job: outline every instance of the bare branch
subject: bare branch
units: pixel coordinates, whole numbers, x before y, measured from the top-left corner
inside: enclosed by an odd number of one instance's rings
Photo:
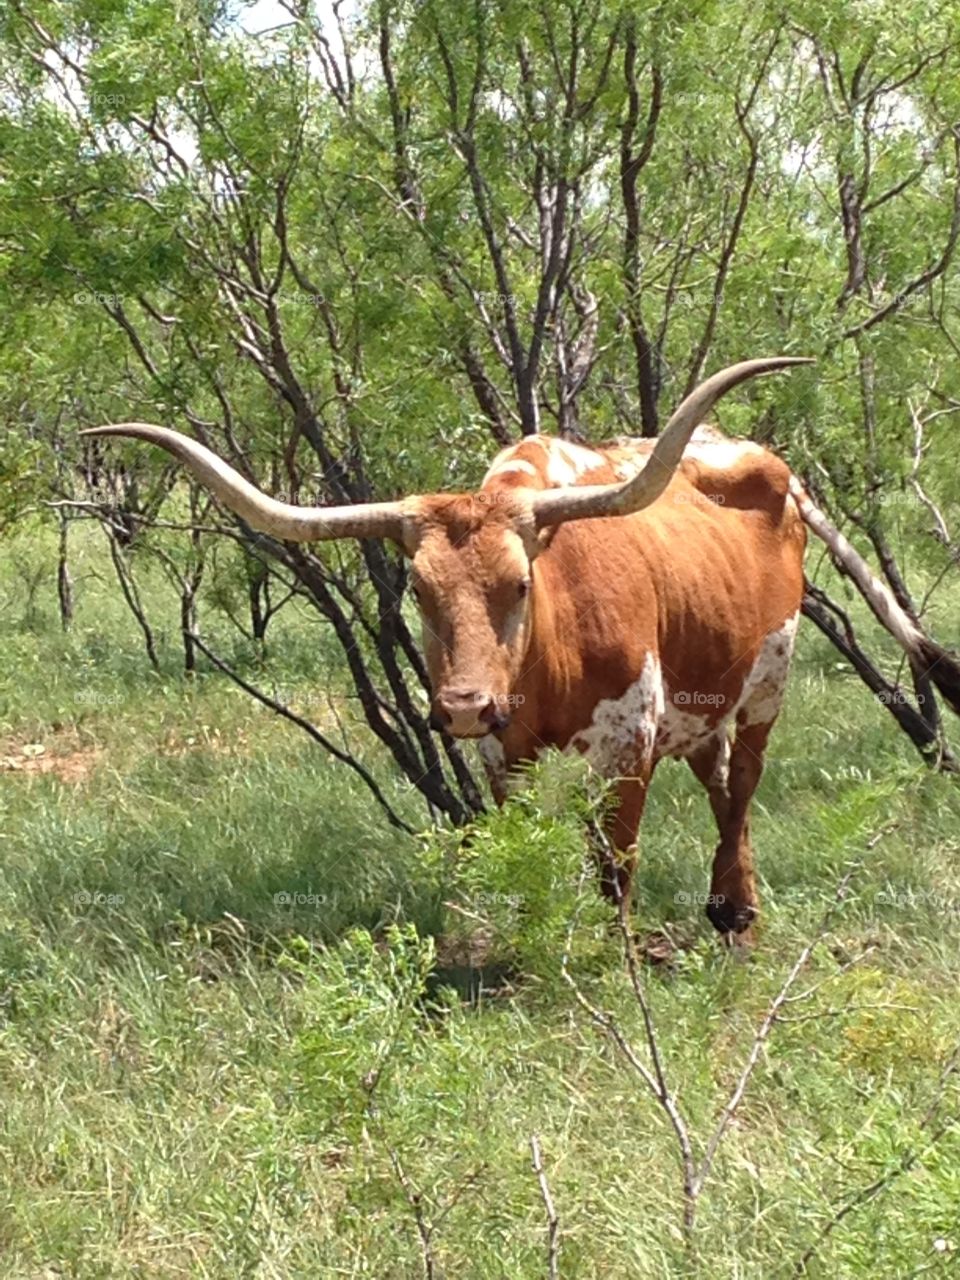
[[[914,706],[909,695],[902,686],[885,678],[859,643],[849,615],[820,588],[807,581],[802,607],[803,615],[810,618],[844,656],[880,703],[892,715],[926,761],[947,771],[955,772],[956,764],[933,728]]]
[[[931,266],[901,288],[890,301],[858,324],[843,331],[843,338],[854,338],[868,331],[891,315],[899,311],[912,296],[919,292],[947,271],[953,259],[960,233],[960,126],[954,126],[953,131],[956,173],[954,181],[951,218],[943,250],[938,258]]]
[[[740,1076],[722,1113],[716,1128],[708,1142],[698,1170],[695,1186],[695,1195],[699,1194],[709,1174],[718,1148],[741,1102],[752,1075],[759,1061],[762,1049],[778,1019],[779,1013],[799,975],[806,966],[815,947],[823,936],[834,910],[844,899],[851,878],[859,868],[858,863],[845,874],[839,885],[833,902],[824,915],[813,937],[802,950],[776,996],[771,1003],[755,1034],[752,1046]]]
[[[929,511],[934,521],[937,539],[949,548],[951,544],[950,534],[942,513],[920,484],[919,474],[924,452],[924,433],[929,417],[921,417],[918,408],[912,401],[908,400],[908,406],[914,431],[914,440],[912,466],[908,480],[922,505]]]
[[[535,1134],[530,1137],[530,1145],[533,1171],[537,1177],[541,1196],[547,1217],[548,1229],[548,1280],[558,1280],[559,1221],[543,1164],[538,1136]]]
[[[628,94],[627,111],[620,134],[620,189],[625,221],[623,251],[623,272],[626,295],[626,316],[633,343],[642,435],[656,436],[658,423],[659,365],[658,348],[651,341],[644,322],[641,303],[640,216],[637,188],[638,179],[652,153],[663,102],[663,78],[659,66],[651,67],[651,95],[644,129],[638,149],[633,150],[640,114],[640,96],[636,77],[637,43],[635,20],[630,20],[626,26],[624,56],[624,76]]]
[[[415,830],[400,818],[386,799],[376,781],[366,768],[353,756],[343,751],[317,729],[315,725],[245,680],[224,661],[212,652],[197,634],[191,633],[190,638],[212,663],[246,692],[279,715],[300,727],[330,754],[357,772],[379,803],[391,825],[411,835]]]
[[[575,912],[571,920],[561,961],[561,974],[580,1005],[592,1019],[613,1041],[664,1112],[676,1136],[681,1157],[683,1182],[683,1217],[685,1232],[691,1232],[695,1221],[697,1189],[697,1171],[688,1129],[675,1100],[667,1087],[661,1064],[652,1019],[636,968],[633,943],[626,925],[626,906],[621,899],[618,915],[622,937],[626,939],[626,955],[635,993],[643,1016],[648,1048],[654,1065],[654,1072],[642,1061],[616,1021],[612,1016],[589,1001],[570,972],[569,963],[578,916]],[[581,874],[578,890],[579,900],[587,873],[586,866]],[[595,824],[593,832],[606,841],[601,828]]]
[[[734,105],[738,128],[747,145],[748,160],[733,219],[722,247],[706,324],[689,369],[684,395],[689,395],[699,381],[711,346],[722,301],[724,287],[743,226],[753,190],[759,164],[760,150],[758,137],[748,126],[749,116],[780,38],[782,28],[778,27],[763,56],[745,101],[738,97]]]

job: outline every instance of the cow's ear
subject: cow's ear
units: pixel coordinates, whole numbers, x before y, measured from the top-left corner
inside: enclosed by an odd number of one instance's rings
[[[537,532],[536,539],[537,552],[546,550],[560,525],[546,525]]]
[[[405,514],[401,524],[400,535],[395,539],[396,544],[408,559],[412,560],[421,542],[423,531],[422,521],[414,511]]]
[[[549,544],[554,532],[554,526],[546,526],[538,530],[531,513],[527,512],[522,519],[518,520],[514,527],[522,542],[525,554],[531,563],[535,560],[539,553],[546,548]]]

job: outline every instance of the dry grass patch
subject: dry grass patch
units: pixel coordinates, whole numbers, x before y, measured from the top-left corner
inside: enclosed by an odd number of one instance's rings
[[[43,736],[43,740],[26,741],[12,737],[0,741],[0,771],[28,776],[53,774],[63,783],[77,785],[83,783],[97,766],[104,754],[103,747],[88,740],[73,725],[49,729]]]

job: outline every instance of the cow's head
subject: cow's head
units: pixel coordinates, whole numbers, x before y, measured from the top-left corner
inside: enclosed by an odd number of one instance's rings
[[[317,508],[292,506],[268,497],[205,446],[170,429],[139,423],[124,423],[94,429],[82,434],[132,436],[160,446],[178,458],[226,505],[256,530],[286,541],[305,542],[351,537],[388,537],[400,545],[411,561],[410,582],[422,616],[425,654],[433,693],[433,723],[458,737],[478,737],[507,726],[512,693],[522,668],[536,603],[534,563],[544,531],[568,520],[632,514],[653,502],[667,486],[693,432],[722,394],[750,377],[810,361],[794,356],[745,361],[710,377],[686,397],[667,424],[642,472],[625,482],[611,485],[456,495],[429,495],[393,502]]]
[[[458,737],[476,737],[507,727],[513,703],[512,697],[527,649],[534,603],[534,560],[540,545],[530,497],[512,493],[480,493],[475,495],[429,496],[407,502],[402,541],[411,561],[409,580],[421,614],[424,651],[433,693],[432,724]]]

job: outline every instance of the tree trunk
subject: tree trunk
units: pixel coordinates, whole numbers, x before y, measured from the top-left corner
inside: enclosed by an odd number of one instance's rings
[[[160,667],[153,633],[142,606],[137,588],[131,572],[124,560],[124,555],[112,526],[105,523],[102,526],[107,537],[112,561],[120,588],[128,607],[136,620],[142,632],[148,658],[155,671],[160,674]]]
[[[59,534],[57,581],[59,609],[62,629],[66,632],[70,628],[74,615],[73,581],[68,562],[68,519],[61,512]]]
[[[192,677],[196,670],[196,646],[193,638],[197,630],[196,593],[199,582],[192,577],[188,577],[184,581],[180,599],[180,619],[184,656],[184,669],[187,676]]]
[[[268,591],[269,570],[259,561],[251,561],[249,569],[248,588],[248,601],[252,639],[262,651],[264,645],[266,632],[270,617]]]

